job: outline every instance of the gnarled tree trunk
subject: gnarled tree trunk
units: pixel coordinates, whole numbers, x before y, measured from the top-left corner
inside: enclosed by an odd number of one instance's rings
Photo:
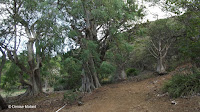
[[[42,60],[39,55],[38,53],[34,54],[34,48],[33,46],[36,40],[36,38],[36,36],[32,35],[35,33],[29,33],[32,32],[28,29],[26,29],[26,32],[29,38],[29,40],[27,44],[28,58],[28,67],[24,66],[24,64],[20,62],[17,55],[16,50],[12,51],[7,49],[8,56],[10,60],[16,64],[21,70],[20,74],[19,75],[21,84],[24,86],[28,86],[27,90],[24,95],[39,95],[37,94],[42,93],[42,85],[40,73],[41,62]],[[23,78],[23,74],[25,73],[28,74],[30,79],[28,80],[30,81],[25,81]],[[35,37],[34,39],[31,37]],[[37,46],[36,47],[37,49]]]
[[[102,85],[99,82],[95,65],[93,55],[92,53],[89,54],[89,58],[86,62],[86,59],[83,64],[82,77],[82,85],[80,89],[83,92],[91,92],[93,89],[98,88]],[[85,21],[86,25],[84,30],[85,32],[84,38],[87,40],[92,41],[98,42],[97,41],[97,33],[96,29],[97,27],[95,22],[91,16],[91,14],[90,10],[87,9],[87,7],[85,7],[85,3],[83,0],[82,3],[84,9],[85,17]],[[87,43],[82,43],[81,41],[81,48],[84,49],[88,49]]]
[[[29,41],[27,45],[28,51],[28,61],[30,69],[29,76],[30,74],[30,85],[27,87],[29,87],[26,92],[26,94],[31,95],[36,95],[40,93],[42,93],[42,84],[40,74],[40,65],[42,60],[41,59],[39,55],[39,54],[36,53],[36,62],[37,62],[35,65],[34,55],[33,44],[35,41],[35,39],[29,38]]]
[[[82,74],[82,85],[80,89],[80,91],[85,92],[90,92],[96,88],[102,87],[101,86],[101,84],[100,84],[98,79],[96,70],[94,64],[94,62],[92,58],[91,57],[88,61],[83,64],[83,68],[82,72],[81,76]]]

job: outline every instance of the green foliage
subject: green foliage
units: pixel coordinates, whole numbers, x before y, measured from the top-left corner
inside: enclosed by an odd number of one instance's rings
[[[130,68],[126,70],[126,73],[128,77],[131,76],[137,76],[139,74],[139,70],[138,70],[134,68]]]
[[[7,69],[5,73],[2,77],[2,81],[1,85],[0,85],[2,89],[4,89],[5,92],[9,95],[13,93],[18,87],[18,86],[22,85],[19,83],[19,69],[15,64],[11,63],[6,63],[9,64],[9,68]]]
[[[116,69],[115,66],[114,66],[110,63],[105,61],[104,60],[100,66],[100,77],[102,80],[107,79],[108,79],[113,76],[113,72],[114,73]]]
[[[61,76],[57,76],[56,80],[57,80],[56,84],[54,85],[54,89],[57,90],[58,90],[75,89],[80,87],[81,83],[81,75],[82,65],[80,61],[72,57],[68,57],[68,58],[62,60],[65,60],[61,62]]]
[[[54,91],[60,91],[68,89],[67,88],[67,80],[66,76],[61,76],[63,77],[57,77],[56,80],[55,84],[53,85],[54,89]]]
[[[111,47],[110,48],[106,53],[106,57],[109,61],[118,66],[123,65],[129,60],[131,56],[131,52],[133,51],[133,45],[129,43],[125,40],[126,38],[125,39],[126,34],[122,33],[118,33],[115,38],[116,38],[114,42],[111,43]]]
[[[166,0],[166,4],[165,8],[169,11],[170,11],[176,14],[180,14],[184,12],[186,10],[187,11],[198,11],[200,9],[199,4],[200,6],[200,1],[198,0]],[[183,10],[184,8],[185,10]]]
[[[196,41],[193,41],[188,38],[180,38],[180,41],[178,45],[179,45],[179,50],[183,57],[184,58],[191,58],[193,62],[194,61],[197,65],[199,63],[200,65],[200,62],[198,58],[200,57],[200,51],[199,53],[200,47],[200,40]]]
[[[181,96],[190,95],[197,93],[199,93],[200,91],[200,72],[190,75],[174,75],[169,81],[164,84],[163,90],[164,92],[168,92],[171,97],[175,97],[176,98]]]
[[[73,90],[67,90],[69,91],[65,92],[64,96],[64,100],[68,102],[67,103],[71,104],[75,102],[78,98],[79,94],[78,96],[78,93],[71,91]]]
[[[182,34],[185,30],[185,26],[180,23],[180,22],[173,18],[169,18],[171,19],[161,19],[151,23],[149,26],[149,30],[148,32],[149,36],[150,36],[154,39],[161,39],[166,41],[168,39],[173,37],[174,36],[178,36]]]
[[[83,39],[82,40],[85,45],[85,48],[82,50],[81,55],[81,59],[85,62],[89,60],[87,59],[93,58],[97,64],[100,60],[100,55],[98,53],[98,49],[97,51],[98,45],[95,41],[94,41]]]
[[[185,24],[186,29],[185,36],[180,38],[178,38],[179,42],[177,46],[178,46],[180,52],[183,56],[184,58],[188,58],[192,59],[192,61],[198,65],[199,67],[200,65],[200,60],[199,62],[200,54],[199,52],[200,48],[200,37],[199,39],[200,33],[200,26],[199,28],[200,24],[200,20],[199,15],[200,17],[200,12],[198,11],[199,12],[194,11],[190,11],[179,17],[181,22],[184,24]]]

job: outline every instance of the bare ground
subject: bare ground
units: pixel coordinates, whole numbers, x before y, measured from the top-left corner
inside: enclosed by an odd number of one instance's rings
[[[172,75],[176,73],[173,72],[167,75],[152,78],[137,82],[133,81],[124,81],[120,83],[107,85],[95,90],[92,94],[88,94],[81,99],[84,103],[81,107],[76,104],[72,106],[68,105],[58,112],[200,112],[200,96],[195,95],[187,97],[174,99],[170,99],[168,95],[161,92],[161,89],[164,82],[171,78]],[[65,104],[62,99],[63,99],[63,92],[57,92],[46,96],[42,96],[21,102],[20,105],[25,104],[33,105],[37,105],[37,109],[9,109],[4,112],[54,112],[60,108]],[[190,66],[186,64],[184,67],[180,67],[174,72],[181,72],[178,70],[182,70],[182,72],[189,72],[186,68]]]
[[[82,106],[73,106],[69,108],[69,107],[64,108],[61,112],[199,112],[200,110],[200,98],[199,96],[195,96],[186,98],[170,99],[168,95],[161,92],[160,89],[161,88],[163,83],[171,77],[171,75],[167,75],[165,76],[161,76],[154,78],[149,79],[139,82],[125,82],[117,84],[112,84],[101,88],[96,90],[95,91],[94,93],[89,95],[83,99],[86,103]],[[172,104],[173,99],[178,104]]]

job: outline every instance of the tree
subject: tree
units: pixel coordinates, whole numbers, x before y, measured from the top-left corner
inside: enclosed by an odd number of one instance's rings
[[[178,1],[170,0],[166,0],[165,8],[169,11],[179,14],[181,14],[183,11],[183,14],[179,16],[179,21],[183,24],[184,24],[186,28],[185,28],[186,30],[183,37],[181,38],[179,38],[179,49],[183,55],[188,57],[189,56],[194,63],[195,64],[198,66],[200,66],[199,58],[200,59],[199,53],[200,33],[200,1],[198,0],[184,0]],[[182,10],[183,8],[184,10],[184,11]]]
[[[130,60],[133,55],[132,52],[134,48],[133,49],[133,45],[129,44],[126,39],[125,37],[128,37],[127,33],[118,33],[120,34],[115,34],[115,40],[111,43],[111,47],[110,48],[107,52],[106,54],[107,61],[109,61],[113,63],[113,65],[116,65],[116,69],[114,79],[117,80],[123,80],[127,78],[127,75],[125,71],[125,68],[127,64]]]
[[[123,32],[132,27],[132,23],[139,17],[143,15],[141,14],[142,8],[141,9],[135,4],[134,0],[130,0],[126,3],[122,0],[72,0],[70,1],[59,1],[59,5],[60,9],[64,9],[67,17],[65,17],[66,21],[70,26],[68,26],[69,30],[69,35],[70,39],[74,41],[80,47],[82,55],[87,56],[82,58],[83,67],[82,78],[82,86],[80,89],[85,92],[89,92],[95,88],[97,88],[101,86],[98,78],[97,67],[100,65],[96,59],[100,58],[100,64],[104,60],[105,52],[109,49],[109,45],[111,41],[115,38],[113,35],[118,32]]]
[[[8,108],[8,107],[7,103],[6,103],[1,95],[0,96],[0,110],[3,110]]]
[[[157,67],[156,72],[160,73],[158,74],[162,74],[166,73],[166,69],[164,64],[165,58],[167,54],[169,49],[172,44],[176,39],[178,37],[182,36],[182,35],[184,31],[184,26],[182,25],[177,21],[173,18],[169,18],[171,19],[164,19],[158,20],[154,22],[152,22],[149,26],[149,31],[148,33],[151,38],[150,39],[150,45],[148,49],[152,56],[154,56],[157,60]]]
[[[2,35],[4,41],[1,41],[0,46],[7,51],[7,55],[11,61],[17,65],[21,69],[20,76],[20,82],[24,85],[29,87],[24,95],[36,95],[42,92],[42,82],[41,77],[40,70],[42,66],[42,60],[49,54],[54,50],[55,50],[57,45],[59,45],[58,42],[60,43],[61,39],[59,38],[62,36],[58,36],[59,29],[56,25],[55,17],[57,13],[55,5],[50,5],[55,3],[50,0],[45,1],[35,0],[37,1],[27,0],[6,0],[4,5],[8,5],[5,10],[8,12],[8,17],[2,22],[3,26],[1,30],[4,35]],[[27,63],[25,64],[21,61],[20,61],[18,53],[19,51],[19,47],[22,47],[21,40],[25,40],[25,38],[27,39],[26,43],[27,47],[26,52],[24,56],[27,57]],[[24,80],[23,77],[24,73],[29,75],[29,80]]]
[[[0,50],[2,54],[0,68],[0,85],[1,83],[1,77],[2,71],[6,61],[6,54],[4,50],[0,47]]]
[[[196,12],[200,11],[200,1],[198,0],[182,0],[178,1],[174,0],[165,0],[165,8],[169,11],[173,12],[177,14],[180,14],[185,11],[186,12],[194,11]]]

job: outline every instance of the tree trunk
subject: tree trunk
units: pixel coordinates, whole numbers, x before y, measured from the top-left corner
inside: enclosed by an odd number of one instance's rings
[[[48,92],[48,80],[46,78],[45,83],[44,85],[45,87],[44,86],[45,92]]]
[[[99,81],[95,65],[93,57],[93,55],[92,53],[88,54],[90,55],[88,60],[86,62],[85,60],[83,64],[82,77],[82,85],[80,89],[83,92],[91,92],[93,89],[101,87],[101,83],[100,85]],[[83,9],[84,7],[85,21],[86,24],[85,29],[85,33],[84,38],[87,40],[89,40],[97,42],[98,38],[97,40],[97,32],[96,30],[97,26],[94,20],[90,11],[92,10],[86,9],[88,8],[84,5],[86,4],[85,1],[82,1]],[[82,43],[81,41],[81,48],[84,49],[88,49],[87,43]]]
[[[3,110],[8,108],[8,107],[7,103],[6,103],[1,95],[0,96],[0,110]]]
[[[35,39],[33,38],[29,38],[29,40],[27,44],[28,54],[28,61],[29,67],[28,71],[30,77],[29,81],[30,80],[28,83],[24,81],[22,76],[24,75],[21,75],[21,81],[23,84],[24,85],[28,85],[27,91],[26,91],[24,95],[37,95],[41,93],[42,93],[42,84],[40,74],[40,65],[42,60],[41,60],[40,56],[36,53],[36,55],[34,58],[34,52],[33,45],[35,41]],[[36,59],[36,64],[35,62]],[[22,71],[24,71],[23,69]]]
[[[80,91],[85,92],[90,92],[95,89],[95,87],[93,81],[92,76],[90,75],[86,72],[85,71],[83,68],[82,72],[81,76],[82,74],[82,86],[80,87]]]
[[[166,72],[166,70],[163,64],[163,58],[161,56],[158,60],[157,68],[156,72],[157,70],[158,74],[165,74]]]
[[[37,95],[43,92],[42,89],[42,84],[39,74],[36,73],[36,74],[31,75],[30,81],[28,84],[26,81],[26,83],[23,81],[21,81],[22,85],[24,85],[28,86],[28,87],[25,93],[24,92],[24,96],[32,96]]]
[[[101,87],[101,84],[100,84],[98,79],[96,70],[93,58],[90,58],[89,61],[89,65],[91,66],[89,66],[92,76],[92,77],[94,81],[95,87],[97,88]]]
[[[158,61],[157,70],[155,70],[159,73],[157,74],[165,74],[166,72],[165,68],[163,64],[163,60],[165,57],[167,52],[167,48],[166,51],[166,52],[164,55],[162,52],[163,48],[162,50],[162,44],[161,39],[159,39],[158,48],[158,59],[157,57]]]
[[[87,62],[83,64],[82,77],[82,85],[80,89],[80,91],[85,92],[90,92],[96,88],[102,87],[101,86],[101,84],[99,82],[96,71],[94,64],[94,62],[92,58],[90,58]]]
[[[3,51],[1,47],[0,46],[0,50],[2,54],[3,54],[2,59],[0,66],[0,85],[1,83],[1,78],[2,70],[5,64],[6,60],[6,55],[4,51]]]
[[[127,75],[124,69],[125,68],[117,67],[116,74],[116,75],[115,79],[118,80],[123,80],[127,79]]]

